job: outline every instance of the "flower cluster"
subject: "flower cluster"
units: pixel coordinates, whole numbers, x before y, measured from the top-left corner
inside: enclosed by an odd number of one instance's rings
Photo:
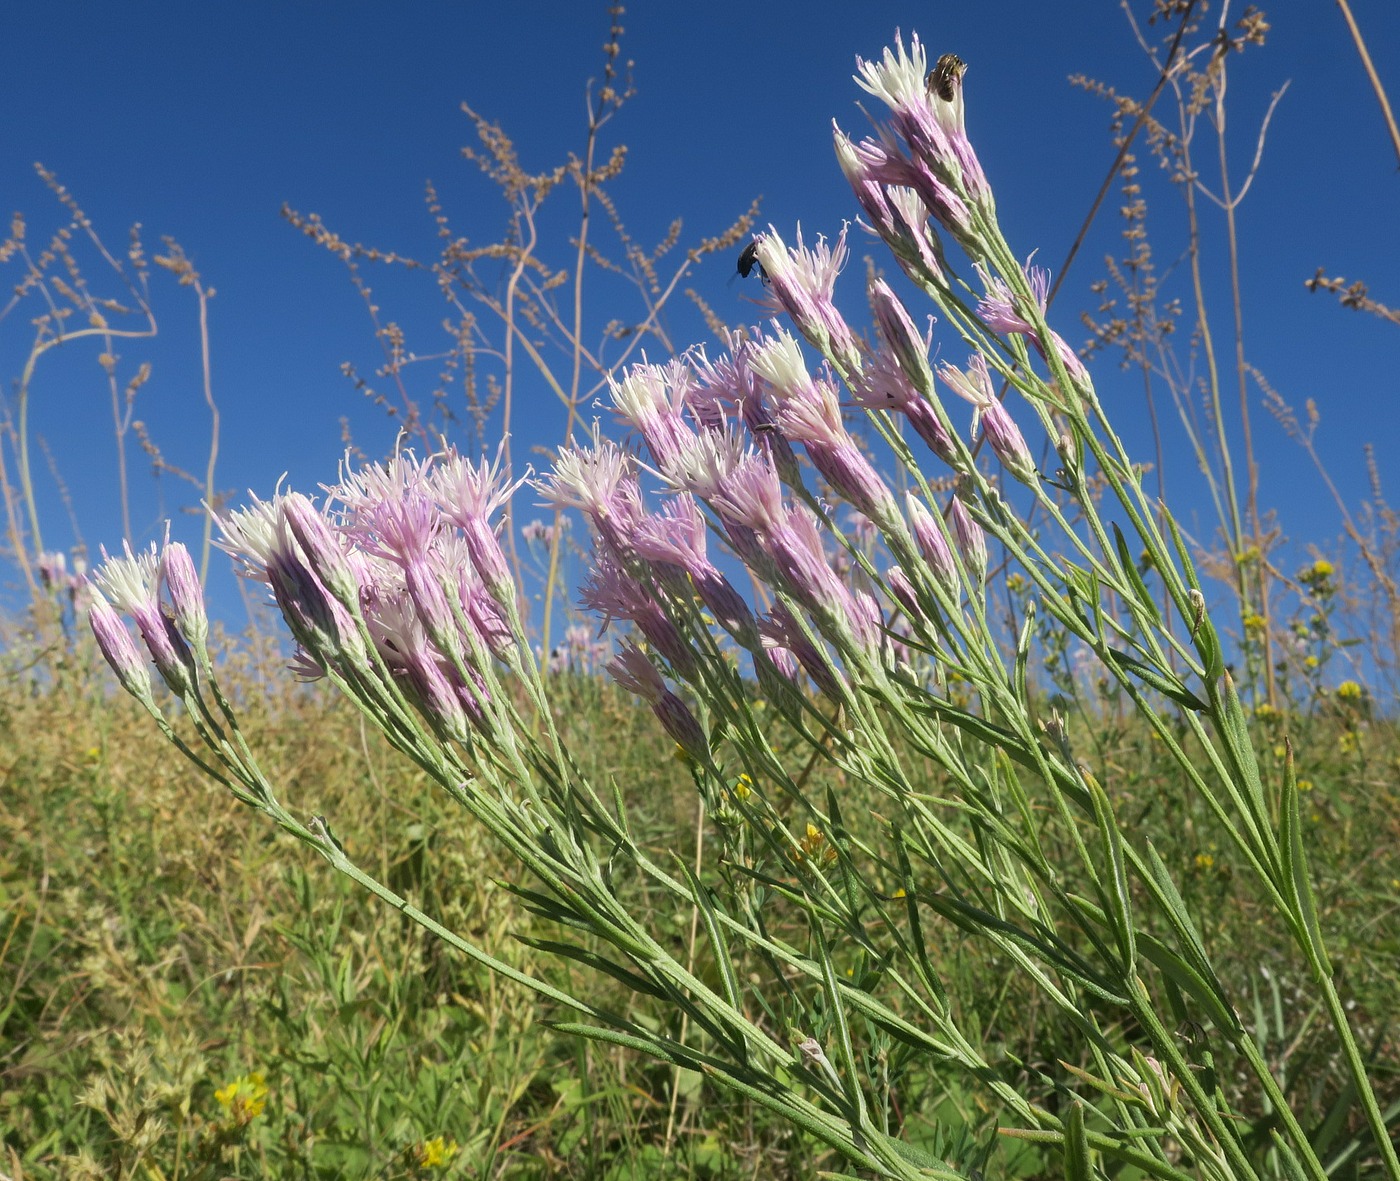
[[[245,1126],[263,1113],[269,1091],[262,1072],[252,1072],[232,1081],[215,1092],[215,1099],[226,1114],[230,1122],[237,1126]]]
[[[290,493],[226,514],[220,521],[222,547],[234,557],[243,575],[265,584],[299,646],[293,669],[306,680],[326,676],[391,712],[406,702],[426,719],[436,734],[467,745],[489,719],[497,661],[513,664],[521,642],[515,584],[498,539],[495,518],[515,488],[495,464],[474,464],[450,450],[422,461],[408,454],[346,474],[318,507],[302,494]],[[177,543],[105,561],[98,571],[90,620],[102,650],[126,688],[149,703],[151,678],[118,612],[131,618],[162,678],[174,694],[188,700],[204,662],[208,625],[197,575],[185,547]]]

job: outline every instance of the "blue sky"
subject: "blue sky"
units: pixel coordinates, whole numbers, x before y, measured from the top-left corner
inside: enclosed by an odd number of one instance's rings
[[[225,421],[218,486],[267,494],[284,471],[303,489],[334,477],[343,415],[366,452],[388,451],[395,429],[340,374],[345,360],[368,372],[379,360],[364,309],[339,264],[279,218],[281,203],[322,215],[343,237],[426,258],[435,252],[434,226],[423,205],[424,181],[437,183],[456,230],[481,243],[499,236],[506,209],[458,150],[473,139],[462,101],[507,127],[529,169],[542,170],[582,147],[584,85],[601,70],[607,11],[594,3],[139,3],[12,6],[0,55],[7,107],[0,135],[0,204],[25,213],[36,244],[63,220],[30,165],[41,160],[70,188],[114,250],[124,249],[127,225],[142,222],[149,252],[174,235],[218,294],[211,306],[214,391]],[[708,1],[703,4],[635,4],[622,20],[637,93],[604,137],[629,146],[628,169],[613,191],[630,231],[644,243],[660,238],[673,216],[685,219],[684,242],[717,233],[761,193],[764,222],[832,234],[857,210],[830,152],[831,118],[862,131],[853,56],[877,54],[897,29],[918,30],[934,54],[952,49],[968,61],[968,121],[1014,247],[1058,268],[1112,157],[1108,105],[1067,83],[1076,72],[1143,96],[1156,78],[1116,3],[959,5]],[[1240,227],[1248,357],[1291,402],[1315,399],[1323,417],[1318,446],[1352,505],[1366,494],[1361,444],[1378,444],[1384,473],[1394,477],[1400,332],[1302,286],[1318,267],[1369,283],[1376,298],[1400,305],[1400,179],[1381,117],[1335,5],[1291,0],[1268,7],[1270,43],[1232,62],[1233,168],[1242,174],[1271,94],[1288,81]],[[34,382],[33,427],[49,444],[89,546],[120,541],[107,391],[93,349],[80,345],[47,355]],[[200,394],[194,301],[158,271],[152,293],[162,337],[123,349],[122,376],[148,358],[154,370],[137,409],[171,462],[201,471],[208,423]],[[1264,497],[1297,547],[1334,538],[1339,522],[1303,455],[1263,412],[1253,392]],[[1075,342],[1106,252],[1122,255],[1116,189],[1058,299],[1054,321]],[[376,294],[425,352],[444,309],[428,284],[382,276]],[[1352,0],[1382,79],[1400,96],[1400,7],[1391,0]],[[1144,459],[1150,458],[1140,384],[1105,357],[1093,365],[1103,398]],[[158,491],[133,448],[136,540],[155,537],[160,519],[196,499],[168,478]],[[733,322],[753,314],[729,256],[709,260],[687,280]],[[1163,270],[1175,262],[1182,240],[1179,201],[1143,156]],[[517,444],[554,443],[563,415],[546,391],[524,386]],[[1180,513],[1208,539],[1212,525],[1184,451],[1169,453]],[[23,361],[30,311],[0,322],[0,374],[10,389]],[[45,544],[62,549],[74,539],[54,483],[40,470]],[[1215,333],[1228,343],[1229,321],[1216,250]],[[701,333],[678,307],[679,344]],[[177,516],[176,536],[197,537],[195,519]]]

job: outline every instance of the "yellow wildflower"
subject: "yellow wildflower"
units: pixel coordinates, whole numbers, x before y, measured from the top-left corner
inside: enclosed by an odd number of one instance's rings
[[[1259,633],[1263,632],[1266,626],[1266,620],[1260,615],[1253,612],[1249,612],[1242,617],[1242,625],[1247,633]]]
[[[1198,853],[1195,858],[1195,865],[1198,870],[1206,871],[1214,867],[1215,861],[1213,855],[1206,853]]]
[[[215,1092],[215,1099],[236,1124],[247,1125],[264,1111],[268,1090],[262,1072],[251,1072],[246,1075],[234,1080]]]
[[[1300,793],[1305,792],[1312,791],[1315,785],[1311,779],[1303,778],[1299,778],[1296,784],[1297,789]]]
[[[733,793],[735,797],[741,801],[747,800],[751,796],[753,788],[753,781],[747,773],[739,774],[733,788]]]
[[[1363,694],[1363,688],[1355,681],[1347,680],[1338,685],[1335,691],[1338,698],[1345,701],[1352,701],[1359,700]]]
[[[440,1135],[416,1145],[417,1164],[423,1169],[446,1169],[459,1151],[460,1145],[453,1139],[447,1139]]]

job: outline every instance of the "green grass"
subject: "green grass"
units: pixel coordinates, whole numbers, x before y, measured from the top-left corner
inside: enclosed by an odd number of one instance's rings
[[[7,677],[0,702],[0,1165],[11,1178],[476,1177],[814,1177],[839,1162],[750,1106],[638,1057],[563,1040],[541,1023],[556,1015],[521,990],[461,960],[400,916],[386,912],[177,758],[126,695],[98,694],[91,671],[67,658],[42,682]],[[548,977],[585,970],[535,953],[512,936],[551,937],[498,882],[511,871],[415,770],[393,757],[344,704],[267,677],[251,659],[231,675],[246,696],[245,726],[298,812],[324,814],[352,854],[399,890],[514,965]],[[1255,718],[1265,758],[1281,758],[1285,730],[1299,749],[1312,863],[1344,993],[1354,1005],[1385,1103],[1400,1100],[1400,1047],[1394,1025],[1400,968],[1400,734],[1394,724],[1335,697],[1307,713]],[[1343,1089],[1334,1046],[1298,997],[1293,964],[1202,814],[1192,810],[1145,728],[1102,703],[1095,727],[1105,782],[1127,824],[1146,827],[1182,880],[1213,957],[1256,1010],[1246,1015],[1271,1061],[1287,1063],[1288,1095],[1319,1126]],[[560,686],[568,744],[598,783],[615,782],[640,809],[649,843],[688,859],[695,844],[694,788],[646,713],[597,682]],[[1004,1074],[1053,1110],[1061,1058],[1074,1062],[1076,1037],[989,948],[950,929],[929,932],[953,1003]],[[972,1079],[936,1077],[891,1055],[889,1064],[909,1140],[968,1161],[976,1146],[938,1139],[940,1120],[977,1129],[980,1142],[995,1140]],[[1003,1139],[988,1175],[1054,1176],[1059,1161]],[[691,920],[637,897],[660,932],[685,947]],[[861,816],[864,787],[828,773],[849,817]],[[587,992],[624,1001],[602,977]]]

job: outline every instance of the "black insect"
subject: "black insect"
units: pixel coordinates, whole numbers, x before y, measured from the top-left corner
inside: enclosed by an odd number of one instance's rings
[[[762,283],[766,286],[769,281],[769,277],[761,262],[757,258],[758,241],[754,239],[740,253],[737,264],[737,273],[739,277],[748,278],[756,269]]]
[[[966,63],[956,54],[949,53],[941,56],[927,76],[926,85],[928,92],[947,102],[953,102],[958,87],[967,68]]]

